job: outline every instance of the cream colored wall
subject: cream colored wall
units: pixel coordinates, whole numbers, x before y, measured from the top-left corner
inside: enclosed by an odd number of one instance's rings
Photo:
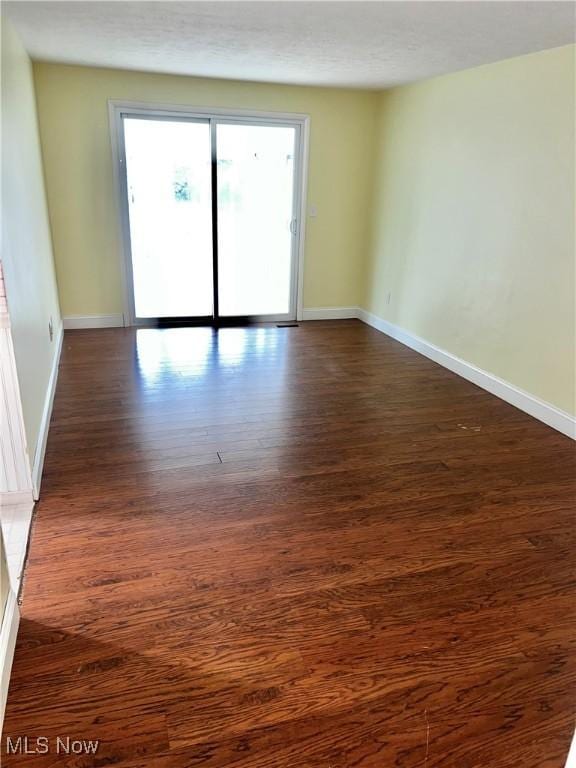
[[[12,27],[3,18],[2,28],[2,258],[11,325],[30,460],[33,461],[48,384],[56,349],[56,339],[61,323],[45,194],[31,62]],[[48,329],[49,318],[53,319],[55,333],[54,341],[50,341]]]
[[[566,47],[521,57],[392,90],[381,95],[377,134],[379,148],[373,206],[373,243],[366,276],[365,308],[477,366],[570,413],[575,413],[574,132],[574,47]]]
[[[37,63],[34,70],[58,279],[63,316],[122,313],[121,260],[113,182],[107,102],[110,98],[154,103],[241,108],[269,111],[308,113],[311,117],[309,184],[308,202],[317,206],[318,218],[308,218],[304,283],[304,307],[356,305],[360,299],[368,237],[368,210],[377,94],[364,92],[248,83]]]

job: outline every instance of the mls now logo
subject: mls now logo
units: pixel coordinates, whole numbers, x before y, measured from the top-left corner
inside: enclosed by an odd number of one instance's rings
[[[68,736],[64,737],[57,736],[52,742],[48,737],[41,736],[33,738],[26,736],[11,737],[9,735],[6,739],[6,754],[47,754],[51,752],[58,754],[96,754],[99,747],[99,740],[88,740],[72,739]]]

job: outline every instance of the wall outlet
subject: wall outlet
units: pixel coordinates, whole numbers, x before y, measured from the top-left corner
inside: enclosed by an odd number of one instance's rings
[[[53,321],[52,317],[50,317],[48,325],[49,337],[51,342],[53,339]]]
[[[390,304],[391,298],[391,291],[388,291],[386,295],[386,304]]]

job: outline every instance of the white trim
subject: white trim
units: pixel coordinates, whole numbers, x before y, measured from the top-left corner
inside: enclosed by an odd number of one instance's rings
[[[0,510],[2,510],[9,506],[26,504],[30,503],[34,503],[33,489],[18,491],[6,491],[0,492]]]
[[[225,118],[230,117],[236,117],[244,120],[263,121],[275,120],[279,122],[302,121],[307,120],[309,116],[304,113],[262,111],[251,109],[229,108],[223,107],[165,104],[166,103],[128,101],[121,99],[110,99],[108,102],[111,107],[116,109],[148,112],[153,111],[170,115],[196,115],[204,118],[213,116]]]
[[[63,317],[63,329],[75,329],[106,328],[115,327],[124,327],[124,314],[113,314],[111,315],[90,315],[84,316],[76,315]]]
[[[20,614],[15,593],[11,589],[8,594],[1,625],[0,634],[0,732],[2,730],[11,672],[18,629],[20,618]]]
[[[30,498],[24,503],[17,503],[13,500],[3,504],[0,513],[0,523],[4,544],[4,548],[9,575],[13,591],[18,595],[27,552],[34,507],[34,501]]]
[[[454,355],[419,337],[363,309],[358,309],[358,318],[364,322],[457,374],[569,437],[576,440],[576,418],[565,412],[506,381]]]
[[[59,329],[51,371],[45,396],[45,400],[39,430],[39,434],[33,461],[32,472],[33,497],[36,501],[39,497],[47,441],[58,375],[60,358],[61,354],[64,335],[62,324]]]
[[[10,326],[5,326],[0,331],[0,422],[2,426],[0,433],[0,494],[22,493],[31,497],[32,489],[31,470],[21,400],[12,336]]]
[[[566,763],[565,768],[576,768],[576,732],[575,730],[571,743]]]
[[[296,320],[303,319],[304,272],[305,247],[306,237],[307,205],[309,160],[310,130],[310,118],[306,116],[303,120],[301,125],[299,146],[300,154],[298,159],[300,184],[299,197],[300,207],[298,220],[299,226],[297,249],[297,274],[296,297]]]
[[[122,159],[124,155],[121,109],[122,101],[108,100],[108,108],[114,193],[114,204],[116,215],[118,238],[120,245],[122,291],[123,297],[123,316],[125,325],[133,325],[135,316],[132,273],[129,224],[126,211],[127,205],[125,183],[125,175],[122,170]]]
[[[358,318],[359,308],[357,307],[322,307],[320,308],[313,308],[303,309],[301,315],[301,320],[332,320]]]
[[[302,312],[305,247],[310,120],[309,114],[290,113],[211,107],[201,107],[186,105],[171,105],[110,99],[108,103],[114,186],[119,238],[122,252],[122,271],[125,325],[140,325],[135,314],[130,246],[129,215],[127,201],[125,171],[125,157],[122,115],[126,113],[161,118],[200,119],[222,122],[288,125],[295,128],[297,147],[296,160],[294,168],[294,190],[293,213],[297,223],[297,230],[292,245],[291,310],[285,319],[301,319]]]

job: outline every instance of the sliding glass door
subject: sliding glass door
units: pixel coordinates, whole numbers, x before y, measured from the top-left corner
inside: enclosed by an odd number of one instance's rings
[[[291,316],[292,277],[292,243],[294,231],[294,172],[295,128],[264,125],[221,124],[217,124],[218,211],[218,246],[219,310],[221,316],[262,316],[287,317]]]
[[[130,264],[128,272],[132,291],[134,321],[138,323],[158,320],[224,322],[239,320],[287,320],[296,318],[297,260],[297,158],[299,150],[299,125],[215,118],[162,117],[144,114],[122,114],[122,142],[125,159],[125,193],[127,204]]]
[[[210,318],[213,313],[213,258],[211,202],[211,145],[209,121],[178,121],[159,119],[125,118],[124,123],[124,136],[126,151],[126,172],[135,319],[202,317]]]

